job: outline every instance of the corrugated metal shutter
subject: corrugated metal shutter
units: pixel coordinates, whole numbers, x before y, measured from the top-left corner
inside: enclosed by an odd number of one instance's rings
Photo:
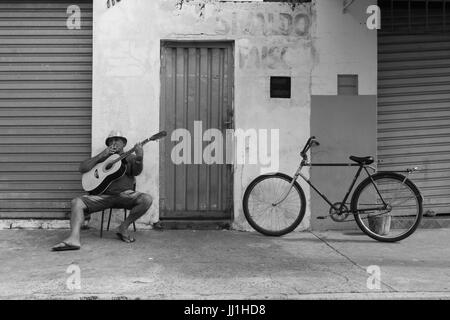
[[[8,1],[0,0],[0,218],[64,218],[70,210],[70,199],[82,192],[78,168],[80,161],[90,156],[91,145],[92,29],[92,1]],[[71,5],[78,5],[81,10],[81,30],[69,30],[66,25],[68,16],[67,9]]]
[[[426,32],[425,28],[418,32],[403,32],[411,28],[404,24],[402,33],[379,33],[379,86],[378,137],[380,170],[398,170],[419,165],[423,170],[411,178],[417,183],[425,197],[424,207],[425,211],[432,211],[438,214],[450,214],[450,32]],[[442,27],[442,13],[429,14],[427,19],[422,16],[418,21],[425,21],[437,30]],[[412,19],[403,18],[403,21],[409,23]],[[389,12],[385,9],[384,14],[390,16]]]

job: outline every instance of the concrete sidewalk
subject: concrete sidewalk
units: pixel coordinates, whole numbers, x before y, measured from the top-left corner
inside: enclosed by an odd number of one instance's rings
[[[419,230],[414,235],[400,243],[392,244],[379,243],[362,234],[353,232],[315,232],[293,233],[281,238],[270,238],[258,234],[232,231],[143,231],[136,234],[137,242],[130,245],[116,240],[113,232],[108,233],[100,240],[98,230],[82,231],[83,249],[77,252],[53,253],[49,249],[66,235],[67,231],[24,231],[6,230],[0,232],[0,298],[7,299],[354,299],[427,298],[450,299],[450,229],[435,230]],[[70,291],[65,283],[70,276],[66,271],[70,265],[78,265],[81,271],[81,291]],[[381,290],[369,289],[367,266],[378,265],[381,269]]]

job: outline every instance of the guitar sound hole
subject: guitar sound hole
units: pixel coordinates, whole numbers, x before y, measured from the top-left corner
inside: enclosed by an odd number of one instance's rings
[[[114,166],[112,164],[108,164],[106,167],[106,170],[108,171]]]

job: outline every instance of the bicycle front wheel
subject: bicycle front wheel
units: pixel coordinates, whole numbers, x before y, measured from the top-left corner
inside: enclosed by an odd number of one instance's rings
[[[293,231],[301,222],[305,214],[306,200],[305,195],[300,185],[296,182],[290,191],[292,177],[279,173],[274,175],[264,175],[257,178],[249,185],[245,192],[243,202],[243,209],[245,217],[251,226],[257,231],[268,236],[281,236]],[[280,203],[279,203],[286,195],[286,198]],[[286,193],[290,190],[289,194]]]
[[[412,234],[416,230],[420,223],[422,216],[423,209],[422,204],[422,198],[418,189],[410,180],[399,174],[386,172],[376,174],[365,180],[358,186],[352,199],[352,208],[356,222],[362,231],[370,237],[376,240],[384,242],[395,242],[404,239]]]

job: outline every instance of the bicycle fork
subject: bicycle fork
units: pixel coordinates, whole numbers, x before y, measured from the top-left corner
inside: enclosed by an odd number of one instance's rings
[[[297,170],[291,182],[289,187],[281,196],[279,200],[272,204],[273,207],[275,207],[279,205],[286,200],[295,184],[299,176],[302,176],[301,171],[304,165],[303,163],[302,163]]]

